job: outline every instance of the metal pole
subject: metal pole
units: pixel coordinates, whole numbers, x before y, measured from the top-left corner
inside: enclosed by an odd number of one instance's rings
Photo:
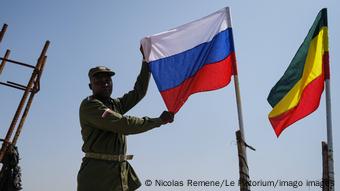
[[[20,65],[25,66],[31,68],[33,68],[34,70],[35,66],[21,62],[16,61],[14,60],[3,58],[0,57],[0,60],[5,61],[11,62],[11,63]]]
[[[327,50],[323,56],[323,69],[325,80],[325,88],[326,98],[325,96],[326,102],[326,115],[327,131],[327,135],[328,155],[328,165],[329,181],[326,183],[329,183],[329,189],[330,191],[334,191],[335,189],[334,174],[334,170],[333,149],[333,144],[332,125],[331,106],[331,102],[330,81],[330,73],[329,54]]]
[[[334,191],[334,169],[333,150],[333,143],[332,126],[331,107],[330,87],[330,80],[329,78],[325,80],[326,88],[326,109],[327,127],[327,135],[328,153],[328,163],[329,181],[330,186],[329,184],[330,191]]]
[[[243,118],[242,111],[241,98],[239,84],[238,75],[236,75],[238,74],[234,75],[234,82],[236,98],[237,108],[238,113],[238,117],[239,127],[241,135],[241,137],[245,142],[244,129]],[[236,69],[236,66],[235,67]]]
[[[244,129],[243,120],[242,110],[241,99],[239,83],[237,68],[236,60],[236,56],[234,55],[232,55],[234,60],[233,65],[234,83],[236,98],[237,107],[238,115],[239,128],[241,135],[242,140],[245,141]],[[229,7],[227,7],[226,10],[227,14],[227,18],[228,26],[231,26],[231,16]],[[245,153],[245,158],[247,162],[246,152]],[[233,37],[231,40],[233,41]],[[233,42],[232,42],[233,44],[235,43]]]
[[[21,90],[25,91],[27,89],[20,86],[15,85],[11,83],[6,82],[8,83],[6,83],[0,82],[0,85],[2,85],[10,87]]]
[[[239,181],[240,185],[240,191],[250,191],[250,187],[247,184],[247,183],[249,179],[249,169],[247,161],[246,146],[245,141],[244,126],[243,121],[242,108],[240,90],[239,83],[237,66],[236,57],[234,53],[230,56],[232,56],[234,83],[236,98],[237,110],[238,114],[239,132],[236,133],[237,137],[238,144],[239,162],[239,169],[240,177]],[[227,25],[231,27],[232,26],[231,21],[231,16],[229,7],[226,8]],[[232,36],[231,41],[232,39],[232,43],[234,46],[233,38]]]

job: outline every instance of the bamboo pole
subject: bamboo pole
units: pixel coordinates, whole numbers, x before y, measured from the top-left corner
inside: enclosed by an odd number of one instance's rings
[[[22,129],[24,123],[27,116],[32,103],[34,97],[36,93],[37,89],[39,85],[38,82],[39,84],[40,77],[42,73],[44,66],[46,62],[46,57],[47,59],[46,55],[42,61],[42,64],[38,71],[36,75],[36,79],[34,83],[34,86],[31,92],[30,96],[28,100],[24,111],[17,129],[12,142],[13,145],[16,145],[18,139]]]
[[[10,50],[7,49],[5,55],[4,54],[4,59],[2,59],[0,66],[0,76],[2,72],[6,63],[6,61],[8,58],[10,54]]]
[[[240,130],[239,129],[236,133],[237,144],[239,163],[239,172],[240,176],[239,181],[240,191],[250,191],[250,187],[248,183],[249,181],[249,170],[247,162],[245,156],[246,146],[245,148],[245,143],[242,138]]]
[[[17,109],[10,126],[8,130],[2,146],[0,152],[0,162],[1,162],[5,154],[10,143],[10,140],[19,118],[19,117],[26,102],[27,98],[34,86],[33,87],[35,78],[36,80],[36,75],[37,75],[39,71],[37,70],[42,67],[40,66],[44,63],[43,62],[45,56],[50,42],[48,41],[46,41],[40,56],[37,62],[35,70],[33,72],[31,77],[29,81],[26,89],[19,104]]]
[[[328,167],[329,169],[328,164],[328,147],[327,143],[323,142],[322,143],[322,158],[323,168],[322,185],[323,183],[322,191],[330,191],[329,188],[329,174]]]
[[[0,32],[0,44],[2,40],[5,33],[7,29],[7,26],[9,25],[5,24],[4,24],[1,31]]]

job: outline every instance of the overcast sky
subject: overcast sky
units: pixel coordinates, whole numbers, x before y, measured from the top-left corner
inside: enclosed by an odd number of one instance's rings
[[[88,69],[99,64],[107,66],[115,70],[113,97],[117,97],[132,89],[141,66],[141,56],[139,50],[139,41],[145,36],[161,32],[200,18],[227,6],[231,9],[235,48],[238,63],[246,142],[256,148],[256,152],[248,150],[248,160],[251,179],[255,181],[303,181],[303,186],[295,190],[320,190],[320,187],[306,187],[306,180],[321,180],[322,174],[321,141],[326,141],[325,96],[323,96],[318,110],[306,118],[289,127],[277,138],[267,118],[271,108],[266,99],[270,90],[283,74],[306,35],[318,12],[324,7],[328,7],[330,59],[335,171],[335,181],[339,184],[339,143],[340,89],[340,56],[340,28],[338,20],[340,16],[340,3],[335,0],[298,0],[277,1],[263,0],[251,1],[171,0],[116,1],[64,0],[53,1],[39,0],[18,1],[14,0],[2,0],[0,4],[0,25],[7,23],[8,29],[0,46],[0,55],[4,55],[6,49],[12,49],[10,58],[35,65],[41,50],[46,40],[51,40],[47,62],[41,81],[41,90],[35,98],[18,143],[21,160],[23,186],[25,191],[67,191],[76,190],[76,178],[83,154],[81,150],[82,143],[78,115],[79,105],[82,99],[91,94],[88,85]],[[134,159],[131,163],[143,184],[140,190],[152,191],[195,190],[238,190],[238,187],[186,187],[187,180],[228,181],[237,181],[239,176],[235,132],[238,128],[234,87],[233,81],[224,89],[192,95],[176,116],[174,123],[142,134],[128,136],[128,154],[135,154]],[[4,137],[22,95],[21,91],[0,85],[0,138]],[[147,96],[127,115],[156,117],[166,108],[153,79],[151,79]],[[25,84],[29,78],[31,70],[8,63],[0,77],[0,81],[12,81]],[[183,181],[185,185],[181,187],[145,186],[144,182],[148,180]],[[292,191],[293,187],[259,187],[252,187],[252,191]]]

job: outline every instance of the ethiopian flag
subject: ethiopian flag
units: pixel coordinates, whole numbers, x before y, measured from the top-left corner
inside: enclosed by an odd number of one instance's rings
[[[318,14],[312,26],[302,44],[282,77],[271,90],[267,100],[273,108],[269,115],[270,122],[277,136],[279,136],[285,128],[308,115],[317,109],[320,102],[320,98],[324,88],[324,80],[329,78],[328,34],[327,19],[327,9],[323,8]]]

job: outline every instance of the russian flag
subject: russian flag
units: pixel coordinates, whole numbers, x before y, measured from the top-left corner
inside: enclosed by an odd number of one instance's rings
[[[229,84],[236,63],[230,15],[228,6],[201,19],[191,22],[165,32],[146,37],[141,40],[141,43],[145,57],[158,88],[167,107],[170,112],[177,113],[191,94],[199,92],[214,90],[221,88]]]

